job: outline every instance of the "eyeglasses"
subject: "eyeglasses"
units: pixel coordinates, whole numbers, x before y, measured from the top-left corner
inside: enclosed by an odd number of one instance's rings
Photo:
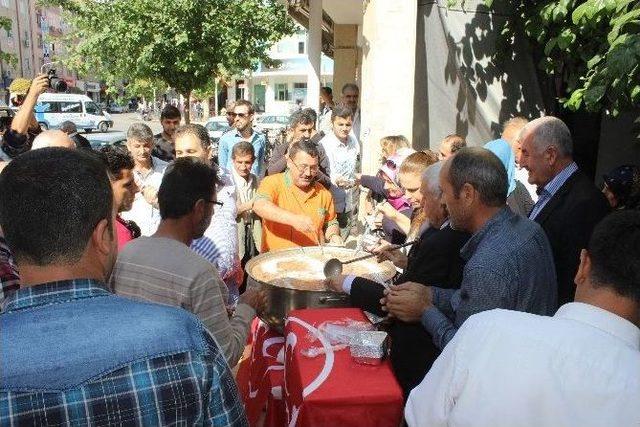
[[[205,201],[206,203],[210,203],[218,206],[222,206],[224,205],[223,202],[208,200]]]
[[[245,118],[249,116],[249,114],[245,113],[239,113],[231,112],[227,112],[227,116],[236,118],[236,116],[241,118]]]
[[[298,170],[302,172],[306,171],[308,169],[311,173],[318,172],[319,170],[319,166],[317,165],[299,165],[293,162],[293,160],[291,160],[291,161]]]

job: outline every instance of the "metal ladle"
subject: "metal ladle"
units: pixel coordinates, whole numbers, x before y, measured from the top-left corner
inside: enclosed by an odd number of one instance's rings
[[[343,268],[344,265],[367,259],[374,257],[379,255],[374,253],[359,257],[354,258],[350,260],[345,261],[341,261],[336,258],[332,258],[327,261],[324,266],[323,271],[326,278],[330,278],[335,277],[342,274]],[[414,244],[418,240],[414,240],[400,245],[391,246],[386,250],[394,250]]]

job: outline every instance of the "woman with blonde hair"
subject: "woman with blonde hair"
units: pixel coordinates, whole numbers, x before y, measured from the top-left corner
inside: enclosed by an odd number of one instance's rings
[[[421,209],[421,205],[422,197],[420,191],[422,174],[427,167],[437,162],[431,154],[420,151],[410,155],[404,160],[400,166],[398,174],[398,180],[400,185],[404,192],[404,196],[414,210],[410,219],[399,212],[389,203],[382,203],[377,206],[378,211],[385,217],[396,223],[398,227],[407,237],[407,242],[418,235],[425,221],[425,216]]]
[[[392,135],[383,137],[380,141],[382,157],[384,161],[395,155],[400,155],[405,157],[415,152],[411,147],[409,141],[405,136],[401,135]]]

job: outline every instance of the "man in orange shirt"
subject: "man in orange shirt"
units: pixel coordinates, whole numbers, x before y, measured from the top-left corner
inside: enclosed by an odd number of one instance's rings
[[[263,219],[263,233],[262,252],[301,246],[313,246],[327,241],[333,244],[342,244],[333,199],[330,192],[316,181],[319,155],[316,145],[307,140],[302,140],[290,146],[286,172],[265,177],[258,188],[252,211]]]

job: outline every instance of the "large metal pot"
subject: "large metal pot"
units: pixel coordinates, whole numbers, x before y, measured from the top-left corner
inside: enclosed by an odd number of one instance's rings
[[[283,332],[285,319],[290,311],[305,308],[321,308],[346,307],[350,305],[348,295],[324,290],[311,290],[293,289],[276,285],[259,279],[255,274],[261,264],[279,259],[289,259],[293,257],[300,260],[310,255],[321,256],[326,260],[336,258],[345,261],[363,253],[354,250],[341,247],[322,247],[305,247],[288,249],[270,252],[256,256],[247,263],[246,270],[248,277],[247,286],[265,290],[267,297],[266,308],[257,314],[265,322],[278,331]],[[358,263],[367,263],[366,268],[370,273],[361,275],[377,281],[388,281],[392,279],[396,271],[392,263],[388,261],[379,264],[375,259],[369,259]],[[345,267],[345,274],[350,273]],[[283,273],[286,278],[286,272]]]

